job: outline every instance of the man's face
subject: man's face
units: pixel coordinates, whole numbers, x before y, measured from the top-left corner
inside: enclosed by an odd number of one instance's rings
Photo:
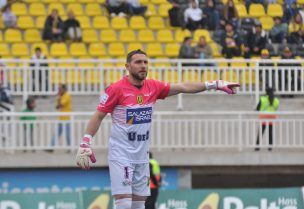
[[[289,50],[284,50],[284,56],[287,57],[291,57],[292,55],[291,51]]]
[[[125,65],[126,69],[128,70],[130,75],[137,80],[141,81],[146,79],[148,71],[148,61],[146,55],[142,54],[135,54],[134,56],[133,54],[131,61]]]
[[[39,57],[40,57],[41,53],[41,50],[36,50],[36,56]]]
[[[204,37],[201,37],[199,40],[199,44],[203,46],[206,45],[206,41]]]

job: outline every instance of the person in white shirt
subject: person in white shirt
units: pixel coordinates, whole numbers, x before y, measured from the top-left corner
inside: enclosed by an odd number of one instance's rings
[[[200,7],[199,9],[197,2],[196,1],[192,1],[191,6],[185,10],[184,15],[184,20],[186,24],[186,28],[190,30],[191,31],[193,31],[199,28],[203,28],[204,26],[204,21],[203,12]]]
[[[133,16],[134,15],[140,15],[144,16],[145,13],[147,9],[147,6],[141,6],[139,0],[127,0],[128,10],[129,15]]]
[[[12,6],[8,5],[3,9],[4,11],[2,15],[3,20],[4,24],[5,27],[8,28],[16,28],[17,22],[17,18],[15,14],[11,11],[11,7]]]

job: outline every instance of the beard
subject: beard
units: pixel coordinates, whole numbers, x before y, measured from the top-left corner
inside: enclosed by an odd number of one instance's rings
[[[137,80],[141,81],[145,80],[147,76],[147,72],[140,72],[138,73],[131,73],[132,77],[136,79]]]

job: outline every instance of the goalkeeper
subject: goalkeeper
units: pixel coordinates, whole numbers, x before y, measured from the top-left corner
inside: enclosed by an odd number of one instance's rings
[[[95,164],[96,160],[91,146],[93,143],[93,137],[97,131],[102,121],[108,113],[111,113],[112,121],[112,127],[109,141],[108,160],[110,174],[112,195],[114,196],[116,209],[145,209],[145,198],[150,195],[149,180],[150,173],[149,168],[149,145],[153,106],[157,99],[161,99],[181,93],[196,93],[211,89],[223,91],[229,94],[235,94],[234,88],[239,87],[239,84],[219,80],[202,83],[183,83],[173,84],[165,83],[155,80],[146,79],[148,71],[148,59],[146,53],[140,50],[136,50],[128,53],[125,66],[130,75],[124,77],[123,79],[109,86],[102,97],[96,111],[91,118],[89,122],[76,157],[77,165],[83,169],[90,169],[90,161]]]

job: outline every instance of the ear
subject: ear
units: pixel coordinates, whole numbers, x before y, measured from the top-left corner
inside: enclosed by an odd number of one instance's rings
[[[130,63],[126,63],[125,66],[126,69],[128,70],[130,66]]]

